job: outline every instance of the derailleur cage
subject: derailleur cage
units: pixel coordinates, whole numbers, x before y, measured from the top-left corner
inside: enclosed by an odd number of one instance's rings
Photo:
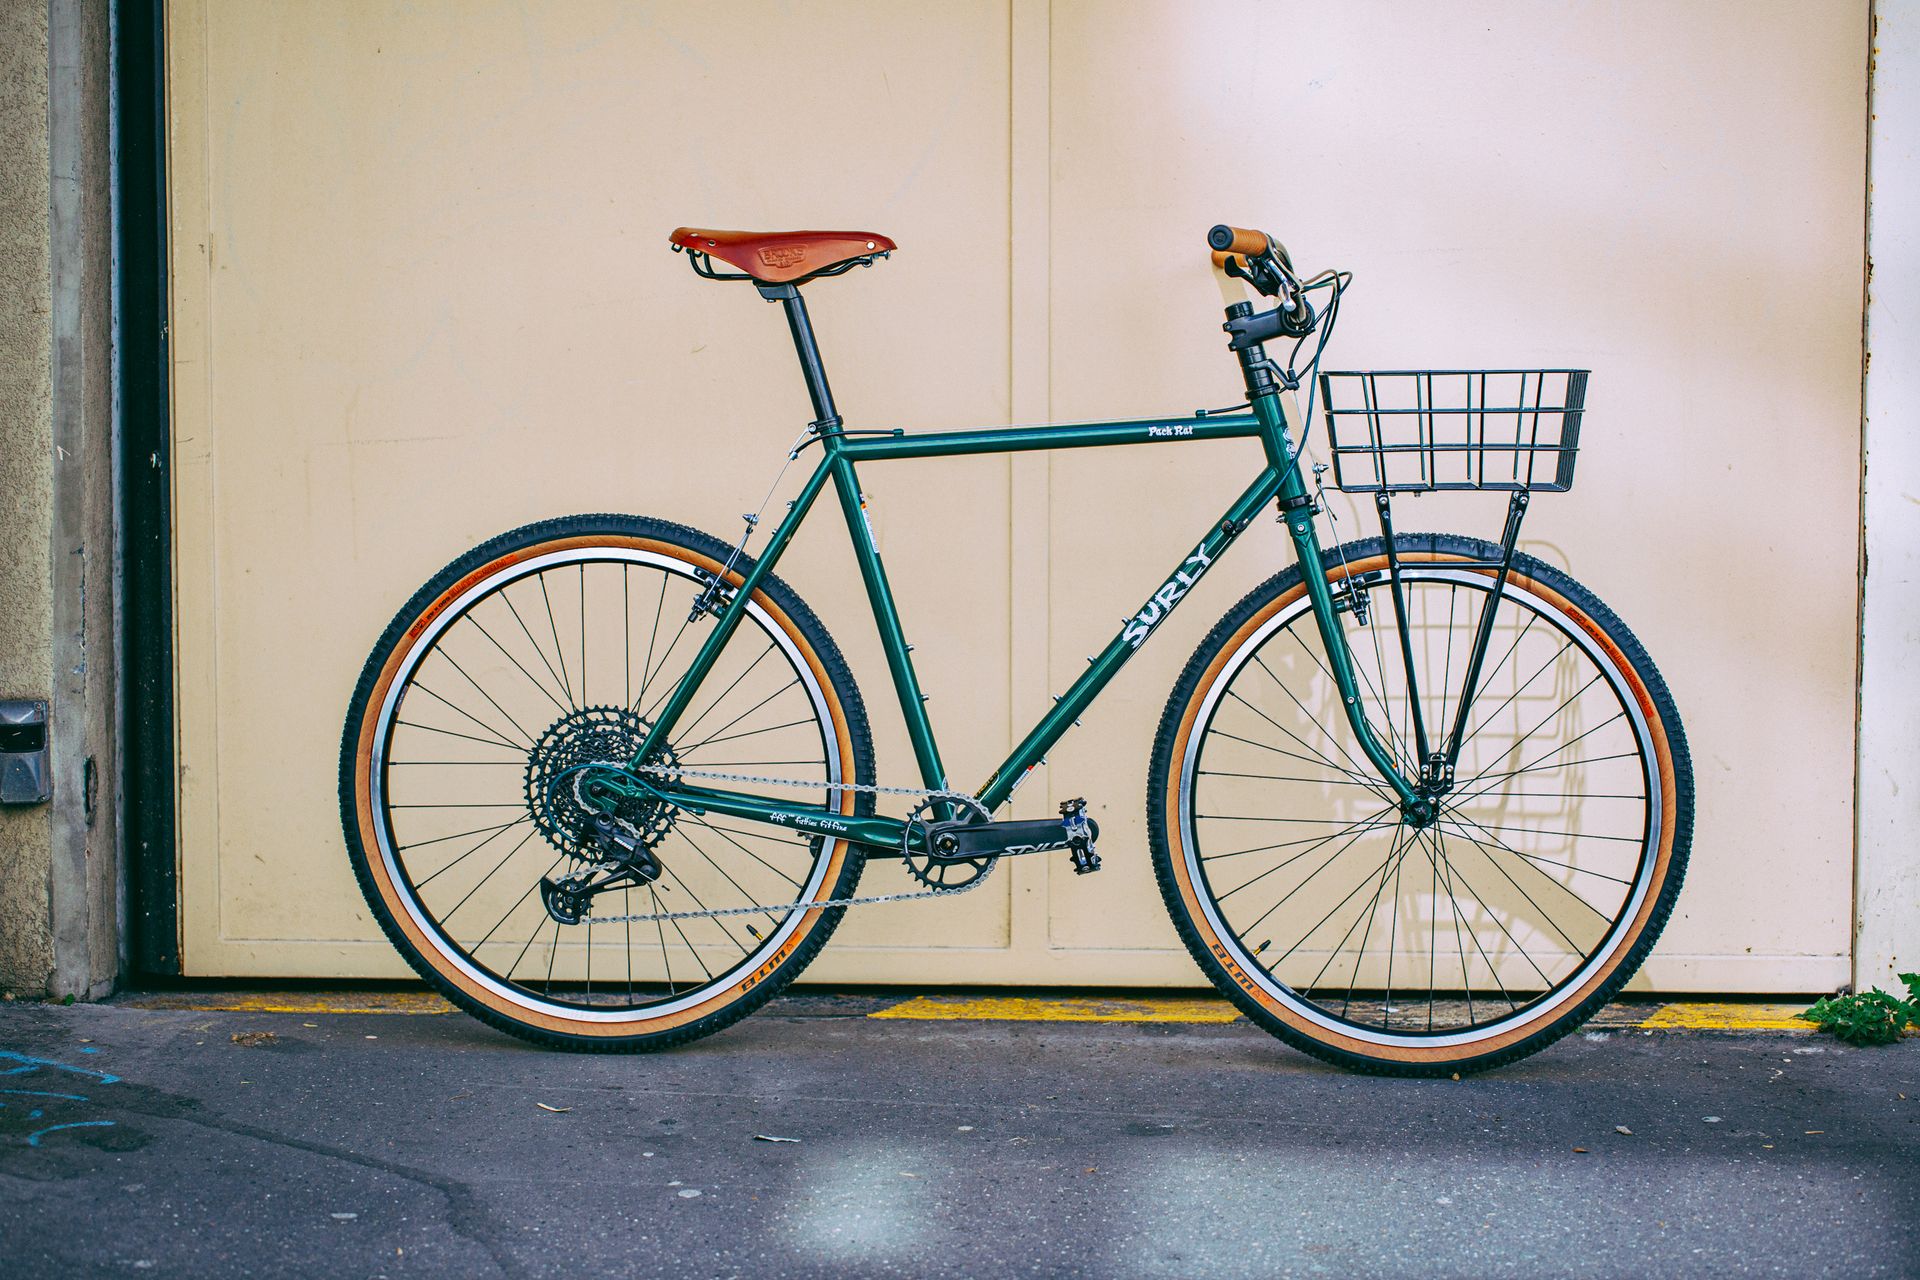
[[[542,877],[539,885],[542,901],[549,915],[561,924],[576,925],[588,916],[594,897],[613,889],[650,885],[662,875],[663,867],[643,841],[606,813],[594,814],[592,835],[607,856],[601,867],[588,867],[556,879],[550,876]]]

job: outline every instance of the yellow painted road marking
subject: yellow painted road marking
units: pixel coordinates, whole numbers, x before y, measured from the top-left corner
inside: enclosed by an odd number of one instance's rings
[[[1239,1014],[1226,1000],[1211,996],[1150,996],[1130,998],[937,995],[911,997],[866,1015],[878,1019],[949,1021],[1014,1021],[1224,1024],[1239,1020]],[[189,992],[151,993],[124,1000],[123,1005],[139,1009],[250,1013],[316,1014],[446,1014],[456,1011],[448,1001],[430,991],[377,992]],[[1679,1031],[1812,1032],[1813,1025],[1796,1017],[1805,1004],[1729,1002],[1672,1002],[1654,1008],[1613,1005],[1599,1012],[1589,1024],[1592,1028]]]
[[[1794,1031],[1811,1032],[1815,1025],[1794,1016],[1808,1006],[1804,1004],[1725,1002],[1676,1002],[1665,1006],[1637,1025],[1644,1029],[1709,1031]]]
[[[1236,1010],[1223,1000],[1213,997],[1155,997],[1120,999],[1089,997],[1044,998],[1004,996],[937,996],[919,996],[867,1015],[879,1019],[1117,1022],[1231,1023],[1240,1017]]]
[[[244,993],[165,993],[144,995],[125,1001],[125,1005],[142,1009],[229,1012],[321,1014],[444,1014],[456,1011],[448,1001],[433,992],[395,991],[374,993],[359,992],[333,993],[266,992]]]

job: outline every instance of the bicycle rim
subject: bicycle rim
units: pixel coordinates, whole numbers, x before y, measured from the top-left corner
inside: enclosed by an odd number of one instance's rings
[[[1208,950],[1245,996],[1312,1043],[1367,1059],[1443,1062],[1498,1052],[1573,1017],[1594,993],[1610,985],[1644,933],[1666,878],[1677,792],[1661,716],[1636,664],[1596,621],[1550,584],[1517,572],[1507,586],[1464,733],[1455,784],[1431,828],[1412,828],[1353,742],[1302,586],[1284,593],[1229,637],[1198,684],[1170,765],[1171,817],[1180,892]],[[1405,564],[1406,615],[1431,747],[1445,740],[1479,610],[1489,598],[1493,575],[1430,556]],[[1378,556],[1349,566],[1358,581],[1372,580],[1370,626],[1345,625],[1368,722],[1410,774],[1418,774],[1399,627]]]

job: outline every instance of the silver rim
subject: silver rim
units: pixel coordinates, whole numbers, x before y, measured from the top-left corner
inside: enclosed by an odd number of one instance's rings
[[[420,662],[434,649],[436,641],[480,600],[518,580],[564,564],[615,563],[651,566],[697,584],[692,566],[675,558],[642,550],[610,546],[589,546],[554,552],[511,565],[473,585],[445,609],[407,648],[378,710],[369,772],[378,854],[406,910],[436,951],[470,980],[519,1008],[577,1021],[599,1023],[643,1023],[671,1016],[710,1000],[716,992],[728,989],[743,971],[750,972],[782,948],[807,918],[807,910],[791,910],[763,941],[721,973],[676,998],[635,1008],[596,1009],[545,1000],[475,965],[423,905],[398,855],[386,799],[388,751],[399,707]],[[812,668],[790,636],[756,600],[748,600],[747,615],[783,653],[810,703],[822,740],[828,782],[841,782],[840,750],[826,696]],[[793,900],[811,903],[826,896],[823,881],[841,842],[824,840],[814,856],[809,876]]]
[[[1304,594],[1241,641],[1206,689],[1179,768],[1179,824],[1185,868],[1208,925],[1238,966],[1263,992],[1314,1025],[1355,1040],[1379,1045],[1441,1047],[1471,1045],[1509,1032],[1518,1025],[1553,1021],[1598,968],[1605,966],[1628,941],[1629,929],[1649,891],[1655,868],[1663,799],[1651,732],[1625,673],[1580,627],[1567,625],[1563,614],[1517,581],[1508,583],[1506,601],[1529,612],[1530,626],[1542,621],[1589,660],[1609,690],[1631,732],[1644,785],[1645,820],[1639,837],[1637,868],[1612,915],[1612,923],[1581,963],[1543,995],[1491,1020],[1456,1032],[1397,1032],[1334,1016],[1275,977],[1223,916],[1205,866],[1197,825],[1196,785],[1204,752],[1222,702],[1238,677],[1270,640],[1310,611],[1310,603]],[[1447,584],[1484,594],[1486,575],[1422,563],[1403,567],[1407,582]],[[1374,592],[1374,610],[1387,612],[1392,608],[1384,591]],[[1460,965],[1464,977],[1471,964],[1464,953]],[[1399,881],[1396,869],[1394,910],[1398,908]],[[1343,720],[1337,731],[1352,737]],[[1349,625],[1349,646],[1358,644]]]

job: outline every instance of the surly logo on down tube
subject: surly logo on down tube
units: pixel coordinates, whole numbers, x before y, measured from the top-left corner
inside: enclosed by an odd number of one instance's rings
[[[1142,609],[1127,624],[1121,636],[1136,650],[1158,623],[1171,612],[1173,607],[1197,582],[1211,564],[1211,557],[1205,552],[1204,544],[1191,553],[1171,578],[1158,589]]]

